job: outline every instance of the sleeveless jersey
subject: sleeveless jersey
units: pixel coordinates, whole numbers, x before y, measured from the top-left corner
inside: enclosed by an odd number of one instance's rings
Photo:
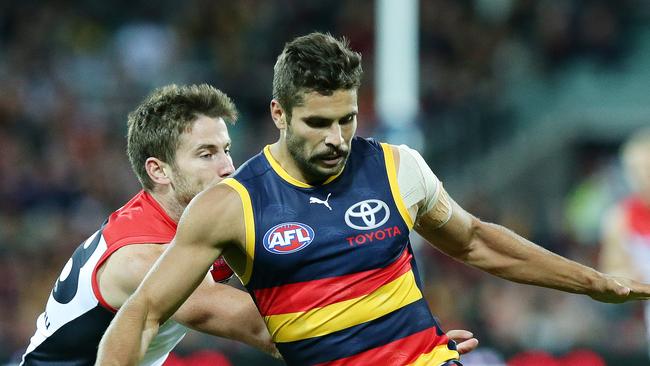
[[[641,274],[643,282],[650,282],[650,207],[641,200],[635,197],[630,197],[623,202],[627,237],[626,244],[626,248],[635,268]],[[644,304],[648,343],[650,346],[650,302]]]
[[[459,357],[454,345],[440,329],[423,296],[408,236],[413,224],[400,195],[390,146],[356,136],[352,141],[350,155],[342,172],[318,186],[310,186],[289,176],[271,156],[269,146],[238,169],[234,176],[223,181],[238,192],[243,202],[246,225],[246,266],[240,278],[253,297],[273,339],[288,365],[439,365]]]
[[[49,297],[45,311],[37,318],[37,329],[23,357],[21,365],[94,365],[98,345],[116,310],[105,301],[100,292],[96,276],[97,271],[113,252],[127,245],[140,244],[166,244],[172,240],[176,231],[177,225],[147,191],[141,191],[121,208],[112,213],[100,229],[78,247],[63,269]],[[170,319],[162,325],[157,336],[153,339],[140,365],[161,365],[175,345],[185,336],[186,328]],[[223,266],[216,269],[223,272]]]

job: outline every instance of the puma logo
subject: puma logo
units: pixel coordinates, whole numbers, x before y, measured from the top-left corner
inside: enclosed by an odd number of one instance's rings
[[[332,209],[328,202],[329,199],[331,195],[331,193],[330,193],[326,196],[328,197],[324,200],[314,197],[310,197],[310,204],[317,203],[317,204],[321,204],[325,205],[331,212]]]

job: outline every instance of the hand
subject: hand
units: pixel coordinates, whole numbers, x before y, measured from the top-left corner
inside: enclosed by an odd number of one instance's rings
[[[274,346],[272,350],[271,350],[269,354],[274,358],[280,360],[284,360],[278,349]]]
[[[620,303],[635,300],[646,300],[650,298],[650,284],[643,283],[630,279],[622,277],[603,274],[603,282],[602,287],[594,292],[587,294],[595,300],[608,303]]]
[[[446,334],[449,338],[457,343],[457,348],[458,352],[462,355],[470,352],[477,348],[479,343],[477,339],[473,338],[473,334],[466,330],[449,330]]]

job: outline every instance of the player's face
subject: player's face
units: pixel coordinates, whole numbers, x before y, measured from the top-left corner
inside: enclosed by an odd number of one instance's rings
[[[173,170],[172,187],[179,203],[187,205],[194,196],[210,185],[217,183],[234,172],[234,168],[230,152],[231,142],[225,122],[220,118],[212,118],[205,116],[199,116],[193,124],[190,130],[181,134],[179,146],[176,152],[175,161],[176,165]]]
[[[308,183],[319,183],[331,176],[337,174],[342,170],[349,155],[351,140],[355,133],[357,124],[357,92],[354,88],[350,90],[338,90],[331,95],[325,96],[315,92],[305,93],[303,105],[293,107],[291,121],[287,122],[286,139],[287,148],[297,167]]]

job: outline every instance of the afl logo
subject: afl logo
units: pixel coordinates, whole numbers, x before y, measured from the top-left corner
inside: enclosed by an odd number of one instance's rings
[[[359,202],[348,208],[345,214],[345,221],[348,226],[354,229],[361,230],[371,230],[381,226],[387,222],[390,216],[390,211],[386,203],[377,199],[369,199],[364,201]]]
[[[266,232],[263,239],[264,247],[270,252],[276,254],[289,254],[303,249],[309,245],[314,239],[314,232],[312,228],[305,224],[294,222],[287,223],[283,223],[275,226]]]

